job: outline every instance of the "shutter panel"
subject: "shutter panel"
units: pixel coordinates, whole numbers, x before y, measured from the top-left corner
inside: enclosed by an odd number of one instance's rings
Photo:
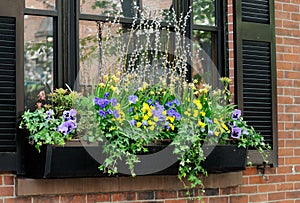
[[[23,23],[22,1],[14,0],[1,0],[0,5],[0,171],[16,171],[17,161],[17,116],[18,112],[21,107],[23,95],[17,95],[17,92],[21,92],[23,90],[22,85],[23,81],[22,77],[23,61],[23,44]]]
[[[248,123],[254,126],[254,128],[264,136],[266,141],[275,149],[277,145],[277,119],[276,84],[275,33],[274,0],[235,0],[234,4],[236,17],[235,22],[235,63],[236,101],[239,107],[243,112],[243,116]]]

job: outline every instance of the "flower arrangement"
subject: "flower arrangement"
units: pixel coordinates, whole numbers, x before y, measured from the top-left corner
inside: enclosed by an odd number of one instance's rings
[[[20,128],[25,128],[30,132],[29,140],[40,152],[40,147],[44,144],[51,144],[64,145],[66,140],[73,139],[76,135],[77,122],[76,115],[76,110],[72,108],[75,99],[78,93],[71,91],[65,89],[59,88],[54,91],[49,95],[50,99],[48,104],[44,91],[40,92],[37,105],[37,109],[32,112],[29,110],[25,111],[22,116],[22,120],[20,124]]]
[[[245,148],[252,147],[258,150],[266,160],[267,157],[263,150],[268,150],[269,146],[265,144],[263,136],[257,133],[252,126],[248,126],[247,122],[243,120],[240,110],[236,108],[230,101],[231,95],[229,90],[230,78],[221,78],[224,89],[215,88],[196,80],[189,84],[185,83],[175,89],[164,84],[157,83],[152,85],[145,82],[136,86],[132,74],[122,75],[123,81],[122,81],[114,75],[110,76],[105,76],[103,82],[99,83],[95,91],[94,104],[94,115],[103,140],[107,140],[104,145],[104,152],[107,156],[99,169],[110,174],[118,173],[118,163],[124,158],[132,175],[135,175],[134,168],[136,163],[140,161],[137,155],[147,152],[149,144],[159,142],[163,140],[168,140],[169,144],[174,146],[173,153],[177,155],[180,163],[178,176],[182,180],[187,179],[191,183],[190,187],[194,187],[202,184],[199,174],[208,174],[202,164],[206,157],[204,156],[202,145],[206,143],[214,145],[219,144],[234,144]]]

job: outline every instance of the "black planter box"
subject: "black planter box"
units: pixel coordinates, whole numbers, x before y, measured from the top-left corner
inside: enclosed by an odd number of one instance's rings
[[[242,147],[237,147],[237,145],[211,145],[206,146],[203,146],[204,154],[207,156],[205,161],[203,162],[203,166],[207,171],[209,173],[217,173],[234,172],[244,170],[246,169],[247,153],[247,149]]]
[[[38,178],[63,178],[86,177],[98,177],[109,176],[101,172],[98,168],[100,164],[95,158],[90,155],[90,153],[95,154],[98,156],[101,156],[99,146],[84,146],[78,141],[68,141],[65,146],[45,145],[41,147],[40,153],[34,146],[24,142],[24,177],[40,179]],[[161,171],[153,173],[148,175],[178,175],[178,161],[169,167]],[[149,146],[149,153],[153,153],[161,150],[165,146]],[[127,174],[118,174],[114,176],[130,176]]]

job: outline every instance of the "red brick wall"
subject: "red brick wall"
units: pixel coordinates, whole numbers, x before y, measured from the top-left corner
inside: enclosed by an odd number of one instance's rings
[[[275,0],[277,56],[278,114],[278,152],[279,156],[278,161],[279,164],[277,168],[271,168],[266,171],[266,180],[259,174],[255,167],[249,168],[243,172],[243,184],[236,187],[213,189],[207,189],[202,200],[207,203],[235,203],[258,202],[287,203],[300,203],[300,0]],[[134,191],[121,193],[107,193],[76,195],[37,196],[29,197],[16,197],[15,192],[15,184],[13,175],[0,174],[0,203],[21,202],[35,203],[38,202],[74,202],[78,203],[95,202],[114,202],[163,203],[178,203],[201,202],[197,200],[190,201],[186,199],[185,194],[180,188],[176,191],[148,191],[138,192]],[[233,60],[233,35],[232,14],[228,15],[230,21],[229,26],[229,54],[230,76],[233,76],[233,69],[234,65]],[[229,5],[228,11],[232,13],[232,6]],[[199,194],[198,189],[193,194]],[[231,5],[233,0],[228,0]]]

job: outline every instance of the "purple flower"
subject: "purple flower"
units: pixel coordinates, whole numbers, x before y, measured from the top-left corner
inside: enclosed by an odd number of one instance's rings
[[[58,126],[57,131],[63,134],[64,135],[66,135],[73,131],[73,129],[77,127],[75,122],[71,120],[67,121]]]
[[[147,102],[149,105],[152,104],[152,100],[150,99],[148,99]]]
[[[207,117],[205,117],[207,123],[212,124],[213,124],[212,120],[211,120]]]
[[[248,135],[250,133],[246,130],[243,130],[243,134]]]
[[[113,114],[113,111],[110,109],[108,109],[106,112],[106,114],[111,114],[109,115]]]
[[[104,95],[104,97],[106,100],[108,96],[109,98],[110,93],[108,92],[107,91]]]
[[[104,108],[108,105],[110,101],[106,99],[99,98],[95,97],[94,101],[96,105],[97,105],[101,108],[103,109]]]
[[[231,134],[231,138],[238,139],[241,135],[241,131],[242,129],[238,127],[233,127],[232,130]]]
[[[137,121],[133,119],[129,121],[130,124],[134,126],[135,124],[136,126]]]
[[[127,111],[132,112],[133,112],[134,108],[132,107]]]
[[[112,106],[116,106],[117,105],[117,101],[116,98],[112,98],[111,97],[110,102],[112,105]]]
[[[119,112],[120,111],[117,110],[113,111],[113,114],[115,118],[119,118],[120,117]]]
[[[134,104],[138,101],[138,97],[136,95],[132,95],[128,97],[129,102]]]
[[[166,107],[171,108],[173,104],[172,102],[166,102],[165,105]]]
[[[52,109],[48,109],[50,110],[46,111],[47,116],[46,120],[50,119],[53,114],[54,116],[54,111]]]
[[[148,125],[148,121],[144,120],[142,123],[143,126],[147,126]]]
[[[106,112],[102,110],[99,110],[98,112],[100,116],[101,117],[106,118]]]
[[[241,115],[241,111],[239,109],[235,109],[233,113],[232,114],[232,118],[233,120],[237,120]]]
[[[167,111],[167,115],[170,116],[174,116],[176,120],[180,120],[181,116],[173,107],[172,109],[170,109]]]
[[[213,131],[209,130],[208,132],[208,136],[213,136]]]
[[[166,129],[170,129],[169,122],[165,122],[164,125],[164,126]]]
[[[171,102],[177,106],[181,105],[180,104],[179,100],[177,99],[175,99]]]
[[[69,111],[65,110],[63,113],[63,115],[64,121],[75,120],[76,122],[76,112],[77,114],[76,110],[72,109]]]

